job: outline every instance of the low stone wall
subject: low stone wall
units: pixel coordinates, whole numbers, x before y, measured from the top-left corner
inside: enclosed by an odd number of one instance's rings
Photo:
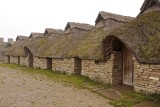
[[[47,59],[45,58],[37,57],[33,57],[33,67],[36,68],[47,69]]]
[[[5,57],[4,56],[0,54],[0,62],[4,62],[5,61]]]
[[[52,69],[53,71],[57,71],[64,72],[68,74],[74,74],[74,58],[70,59],[52,59]]]
[[[136,91],[141,91],[149,93],[160,93],[160,65],[148,64],[140,64],[134,57],[133,61],[134,60],[133,64],[134,62],[134,87]]]
[[[109,59],[105,62],[97,62],[97,63],[93,60],[82,60],[82,69],[81,74],[85,76],[87,76],[92,79],[98,81],[104,82],[105,83],[109,83],[113,85],[119,84],[122,83],[122,52],[113,52],[113,54],[112,54],[110,59]]]
[[[10,56],[10,63],[17,64],[18,64],[18,57],[14,56]]]
[[[28,57],[20,57],[20,65],[28,66]]]
[[[4,58],[3,62],[6,63],[10,63],[9,60],[9,56],[2,56],[4,57],[3,60]]]

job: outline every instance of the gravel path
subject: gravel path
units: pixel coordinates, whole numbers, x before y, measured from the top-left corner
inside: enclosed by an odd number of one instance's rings
[[[34,75],[24,73],[19,70],[14,70],[10,68],[0,67],[0,107],[113,107],[107,103],[109,101],[101,97],[96,94],[89,91],[85,89],[78,89],[71,86],[66,86],[60,83],[55,82],[47,79],[46,78],[39,75],[34,74]]]

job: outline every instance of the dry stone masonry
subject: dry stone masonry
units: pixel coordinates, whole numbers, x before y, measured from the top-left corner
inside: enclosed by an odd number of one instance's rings
[[[158,22],[160,22],[160,0],[145,0],[142,6],[139,14],[136,18],[114,14],[102,11],[98,15],[94,26],[87,24],[71,22],[68,22],[66,26],[64,31],[59,29],[46,28],[44,33],[31,33],[29,37],[23,36],[17,36],[15,44],[12,39],[8,39],[9,43],[5,43],[3,38],[0,38],[0,61],[8,63],[11,63],[23,65],[36,68],[47,69],[51,70],[65,73],[70,75],[73,74],[77,74],[89,77],[93,80],[102,82],[107,84],[116,85],[124,84],[128,85],[133,86],[136,91],[144,92],[149,93],[160,93],[160,57],[159,53],[160,47],[160,42],[157,40],[160,40],[160,27]]]

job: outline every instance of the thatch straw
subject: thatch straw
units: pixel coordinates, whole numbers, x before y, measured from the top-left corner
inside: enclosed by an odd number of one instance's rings
[[[5,51],[4,55],[17,56],[25,56],[24,48],[28,43],[28,39],[23,40],[25,39],[21,40],[19,40],[13,43],[11,47],[5,49]]]
[[[29,37],[30,38],[34,38],[43,37],[44,35],[44,33],[42,33],[32,32]]]
[[[70,33],[58,34],[53,34],[55,33],[47,34],[50,36],[46,36],[42,38],[38,38],[32,41],[29,42],[31,43],[27,45],[27,48],[32,52],[34,56],[45,57],[59,58],[63,58],[65,54],[73,48],[77,44],[87,36],[88,31],[77,28],[79,29],[76,28],[78,27],[74,27],[72,28]]]
[[[20,40],[24,40],[28,38],[29,37],[25,36],[20,35],[16,37],[16,41]]]
[[[135,18],[132,17],[119,15],[107,12],[103,11],[100,11],[97,18],[95,22],[96,24],[103,19],[103,20],[112,19],[122,22],[129,22],[133,20]]]
[[[134,54],[137,58],[139,62],[146,63],[160,63],[160,26],[160,11],[156,11],[144,14],[143,14],[136,18],[135,20],[128,24],[118,29],[116,29],[108,35],[110,35],[116,37],[126,45]]]
[[[44,32],[44,36],[51,34],[63,34],[64,31],[60,29],[47,28],[46,28]]]
[[[68,28],[72,29],[77,28],[83,30],[88,30],[88,31],[92,29],[93,27],[93,26],[88,24],[82,23],[68,22],[65,28],[65,30],[70,29]]]

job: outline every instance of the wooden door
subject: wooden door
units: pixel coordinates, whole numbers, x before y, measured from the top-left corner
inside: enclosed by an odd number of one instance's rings
[[[133,69],[132,66],[133,68],[132,61],[132,55],[131,51],[129,51],[124,45],[123,50],[123,84],[124,84],[128,85],[133,86]]]

